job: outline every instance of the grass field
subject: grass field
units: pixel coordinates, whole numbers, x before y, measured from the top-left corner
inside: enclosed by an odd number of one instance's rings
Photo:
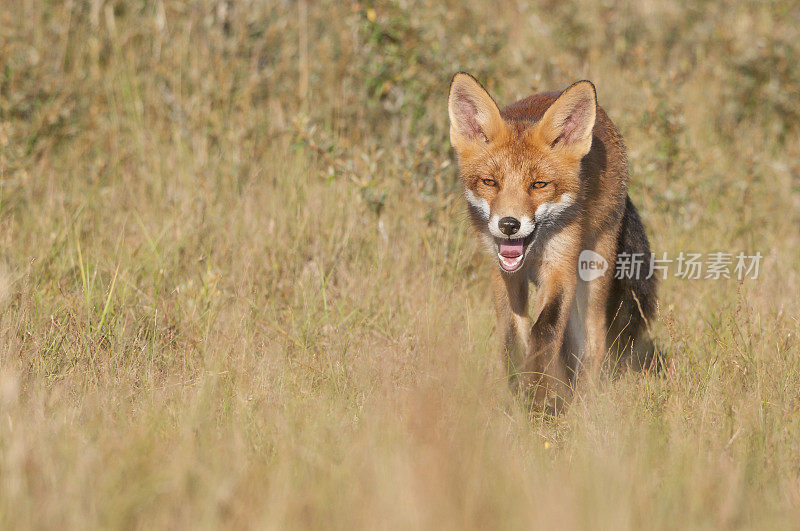
[[[798,2],[629,2],[401,1],[384,3],[319,1],[88,1],[4,0],[0,5],[0,528],[531,528],[797,528],[800,515],[800,9]],[[451,74],[471,70],[502,103],[588,77],[628,143],[633,200],[641,211],[655,252],[760,252],[764,257],[757,280],[663,280],[655,335],[668,360],[661,375],[625,373],[579,399],[557,420],[533,413],[508,389],[497,355],[488,273],[496,266],[471,235],[449,144],[446,99]]]

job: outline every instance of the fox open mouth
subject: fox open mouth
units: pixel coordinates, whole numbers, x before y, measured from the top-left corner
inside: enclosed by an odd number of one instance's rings
[[[529,235],[524,238],[514,239],[508,239],[494,238],[498,249],[498,258],[501,269],[507,272],[513,272],[521,268],[528,250],[536,232],[534,229]]]

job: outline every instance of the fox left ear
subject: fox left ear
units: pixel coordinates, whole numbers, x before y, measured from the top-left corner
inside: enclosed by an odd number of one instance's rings
[[[592,133],[596,118],[596,93],[594,85],[589,81],[584,80],[576,82],[565,90],[547,110],[538,125],[538,133],[542,135],[541,140],[549,145],[554,149],[564,150],[578,158],[585,156],[591,148],[592,140]]]
[[[462,154],[478,146],[490,143],[503,133],[505,125],[497,106],[491,97],[475,78],[465,72],[459,72],[452,79],[448,101],[448,109],[450,120],[450,133],[451,143],[458,153]]]

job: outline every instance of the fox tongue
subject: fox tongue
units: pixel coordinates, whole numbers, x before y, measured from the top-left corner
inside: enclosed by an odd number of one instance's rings
[[[518,239],[516,240],[508,240],[504,241],[499,244],[499,259],[502,267],[507,271],[515,271],[520,267],[523,259],[523,240]]]
[[[516,240],[509,240],[501,242],[499,246],[499,254],[504,257],[509,258],[515,258],[521,256],[523,253],[523,239],[518,239]]]

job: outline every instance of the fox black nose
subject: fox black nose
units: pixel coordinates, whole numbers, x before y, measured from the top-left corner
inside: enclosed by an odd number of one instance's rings
[[[521,225],[519,220],[515,218],[511,217],[504,217],[499,220],[498,224],[501,232],[509,236],[515,234],[519,229]]]

